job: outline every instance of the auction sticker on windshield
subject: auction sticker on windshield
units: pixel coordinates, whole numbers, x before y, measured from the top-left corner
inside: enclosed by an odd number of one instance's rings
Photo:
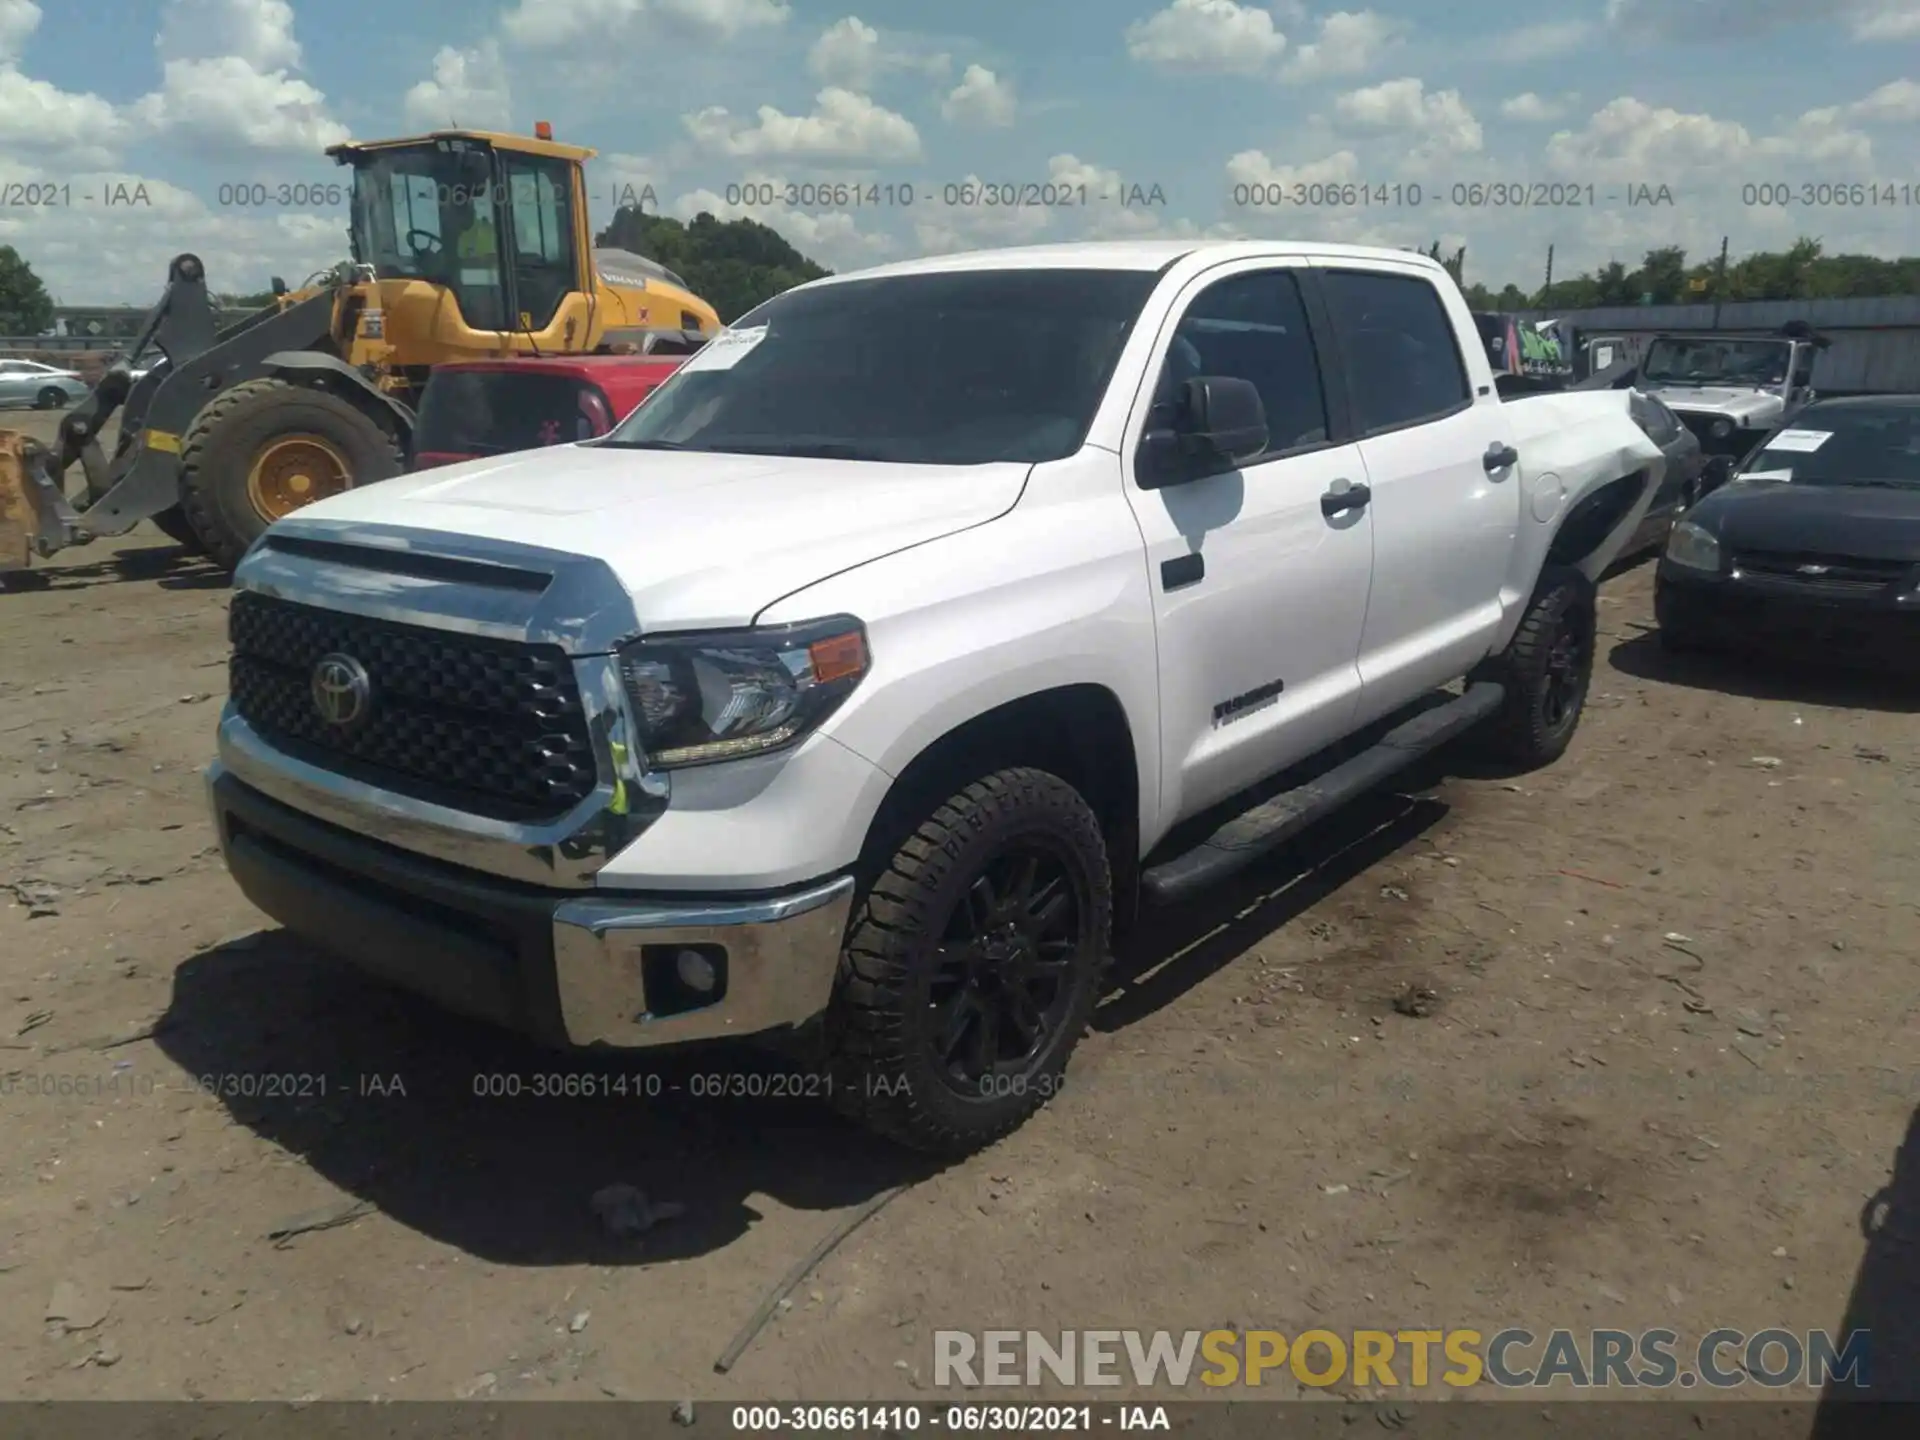
[[[1765,448],[1770,451],[1814,452],[1818,450],[1831,438],[1832,432],[1795,429],[1787,429],[1780,432],[1769,441]]]
[[[724,330],[680,367],[681,372],[730,369],[766,338],[767,327],[763,325],[739,330]]]

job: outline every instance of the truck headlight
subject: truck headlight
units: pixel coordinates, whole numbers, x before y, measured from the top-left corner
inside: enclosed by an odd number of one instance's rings
[[[842,703],[868,671],[870,660],[863,624],[850,616],[838,616],[797,625],[643,638],[620,651],[620,669],[649,760],[661,768],[685,767],[771,752],[794,743]]]
[[[1711,437],[1718,440],[1723,440],[1732,436],[1736,428],[1735,424],[1730,418],[1716,419],[1710,428]]]
[[[1672,526],[1665,554],[1669,561],[1686,568],[1717,572],[1721,566],[1721,550],[1717,538],[1698,524],[1682,519]]]

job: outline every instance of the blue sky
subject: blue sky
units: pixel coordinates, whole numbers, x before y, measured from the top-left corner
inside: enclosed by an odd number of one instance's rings
[[[667,213],[753,214],[835,269],[934,250],[1085,236],[1255,234],[1468,247],[1470,279],[1534,281],[1552,242],[1563,274],[1672,242],[1706,254],[1730,233],[1736,253],[1816,234],[1831,248],[1920,254],[1920,0],[1830,0],[1824,11],[1783,0],[1575,0],[1517,24],[1511,4],[1392,0],[1345,10],[1224,0],[988,0],[942,7],[910,0],[326,0],[0,0],[0,242],[16,245],[64,301],[149,300],[175,251],[200,250],[219,289],[258,289],[274,271],[293,277],[342,257],[340,211],[221,205],[221,184],[335,180],[321,145],[458,122],[527,130],[537,118],[596,148],[597,220],[614,194],[651,190]],[[1073,198],[1158,189],[1165,204],[946,205],[947,187],[975,178]],[[1515,208],[1462,188],[1492,181],[1593,189],[1593,207]],[[842,205],[785,189],[826,181],[914,188],[915,205]],[[1836,203],[1868,192],[1815,193],[1809,205],[1747,205],[1744,186],[1881,185],[1874,207]],[[146,205],[105,207],[98,198],[112,185],[146,185]],[[741,205],[743,185],[773,188],[774,206]],[[1628,207],[1626,193],[1640,186],[1672,203]]]

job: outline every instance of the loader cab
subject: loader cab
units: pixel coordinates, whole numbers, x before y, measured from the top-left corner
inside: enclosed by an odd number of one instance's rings
[[[484,332],[540,332],[550,325],[568,296],[592,288],[583,266],[584,199],[579,155],[549,142],[512,143],[515,138],[445,132],[415,140],[336,146],[327,153],[353,170],[350,231],[353,260],[376,281],[425,281],[450,296],[466,329]]]

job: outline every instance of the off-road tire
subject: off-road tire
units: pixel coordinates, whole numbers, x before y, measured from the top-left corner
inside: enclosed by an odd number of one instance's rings
[[[210,558],[230,572],[269,523],[248,498],[247,472],[261,446],[276,434],[305,431],[330,441],[348,458],[353,486],[395,477],[404,469],[403,455],[394,435],[343,397],[270,376],[243,382],[213,398],[196,417],[183,442],[180,473],[181,507]]]
[[[1477,671],[1475,678],[1496,680],[1506,688],[1502,707],[1481,730],[1482,751],[1504,764],[1521,771],[1539,769],[1561,758],[1576,731],[1590,687],[1595,651],[1597,610],[1594,586],[1578,570],[1553,565],[1543,573],[1513,639],[1504,653]],[[1570,637],[1578,649],[1572,667],[1577,685],[1556,713],[1551,700],[1560,648]]]
[[[67,402],[66,392],[57,387],[49,386],[40,391],[36,398],[35,408],[39,410],[56,410],[64,407]]]
[[[183,547],[194,554],[205,554],[205,545],[180,506],[175,504],[149,517],[157,529]]]
[[[824,1030],[835,1108],[866,1127],[915,1150],[952,1155],[975,1151],[1012,1132],[1060,1090],[1067,1062],[1090,1018],[1110,954],[1113,905],[1111,873],[1099,820],[1077,790],[1052,774],[1025,767],[996,772],[965,786],[932,810],[855,902]],[[932,1014],[927,998],[942,928],[974,880],[1011,844],[1035,839],[1071,872],[1082,908],[1080,938],[1064,982],[1070,994],[1064,1018],[1043,1040],[1024,1083],[977,1096],[960,1094],[938,1072],[926,1041]]]

